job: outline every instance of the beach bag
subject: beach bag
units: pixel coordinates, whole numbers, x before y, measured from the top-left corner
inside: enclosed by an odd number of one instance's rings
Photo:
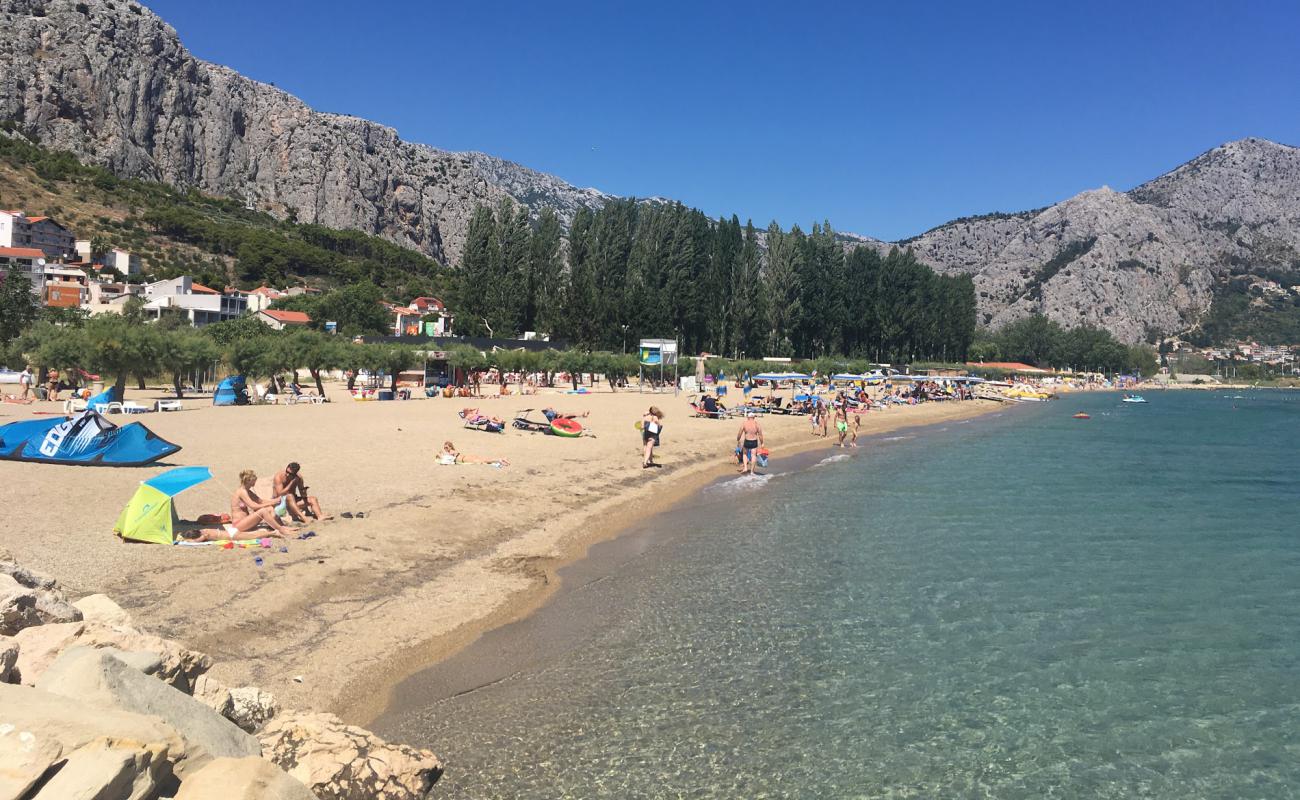
[[[768,467],[768,458],[770,451],[765,448],[761,448],[756,451],[756,461],[758,466],[764,468]]]

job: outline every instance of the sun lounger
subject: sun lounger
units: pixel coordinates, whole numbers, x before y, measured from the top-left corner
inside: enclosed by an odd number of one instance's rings
[[[75,397],[70,397],[64,401],[64,412],[68,414],[78,413],[87,409],[87,401],[81,398]]]
[[[123,413],[123,404],[119,402],[109,402],[107,403],[96,403],[93,409],[98,413],[102,414],[119,413]]]
[[[512,426],[517,429],[530,432],[548,434],[552,433],[551,424],[550,420],[538,421],[528,418],[533,409],[524,409],[517,412],[515,417],[512,422]]]
[[[161,399],[156,401],[156,408],[158,412],[173,411],[181,411],[183,408],[182,402],[177,399]]]
[[[120,405],[122,413],[131,414],[145,413],[152,412],[154,408],[131,401],[126,401]]]
[[[721,419],[725,417],[728,412],[721,409],[711,412],[696,404],[692,403],[690,406],[693,412],[693,417],[699,417],[717,419]]]

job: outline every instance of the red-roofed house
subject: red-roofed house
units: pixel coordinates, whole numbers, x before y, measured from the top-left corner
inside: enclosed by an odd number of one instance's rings
[[[278,309],[266,309],[258,312],[253,316],[276,330],[282,330],[288,327],[305,326],[311,322],[310,316],[303,312]]]
[[[1048,374],[1050,370],[1040,368],[1019,362],[967,362],[967,366],[975,366],[1035,374]]]
[[[440,299],[433,297],[418,297],[410,302],[409,307],[423,314],[427,314],[433,312],[445,311],[445,304]]]
[[[203,285],[192,282],[190,288],[191,294],[201,294],[216,295],[222,293]]]

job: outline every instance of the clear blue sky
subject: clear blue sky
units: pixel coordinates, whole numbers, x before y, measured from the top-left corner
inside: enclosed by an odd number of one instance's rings
[[[962,215],[1040,207],[1095,186],[1129,189],[1225,141],[1252,135],[1300,145],[1300,3],[1265,0],[1241,2],[1033,2],[723,3],[548,0],[360,3],[329,0],[144,0],[175,27],[192,52],[294,93],[317,109],[355,114],[395,127],[403,138],[453,150],[479,150],[619,195],[668,196],[709,212],[790,224],[829,219],[836,228],[896,240]]]

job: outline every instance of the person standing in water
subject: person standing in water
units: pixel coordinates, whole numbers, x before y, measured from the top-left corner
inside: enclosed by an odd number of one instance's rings
[[[841,400],[835,403],[835,425],[838,435],[838,447],[844,448],[847,434],[848,436],[849,428],[847,414],[847,404]]]
[[[741,474],[754,474],[756,458],[756,450],[764,444],[764,433],[753,411],[747,411],[737,434],[737,444],[742,448],[743,456]]]
[[[644,446],[643,468],[657,467],[661,466],[653,462],[654,448],[660,444],[660,433],[662,429],[663,412],[657,406],[651,406],[643,417],[641,427]]]

